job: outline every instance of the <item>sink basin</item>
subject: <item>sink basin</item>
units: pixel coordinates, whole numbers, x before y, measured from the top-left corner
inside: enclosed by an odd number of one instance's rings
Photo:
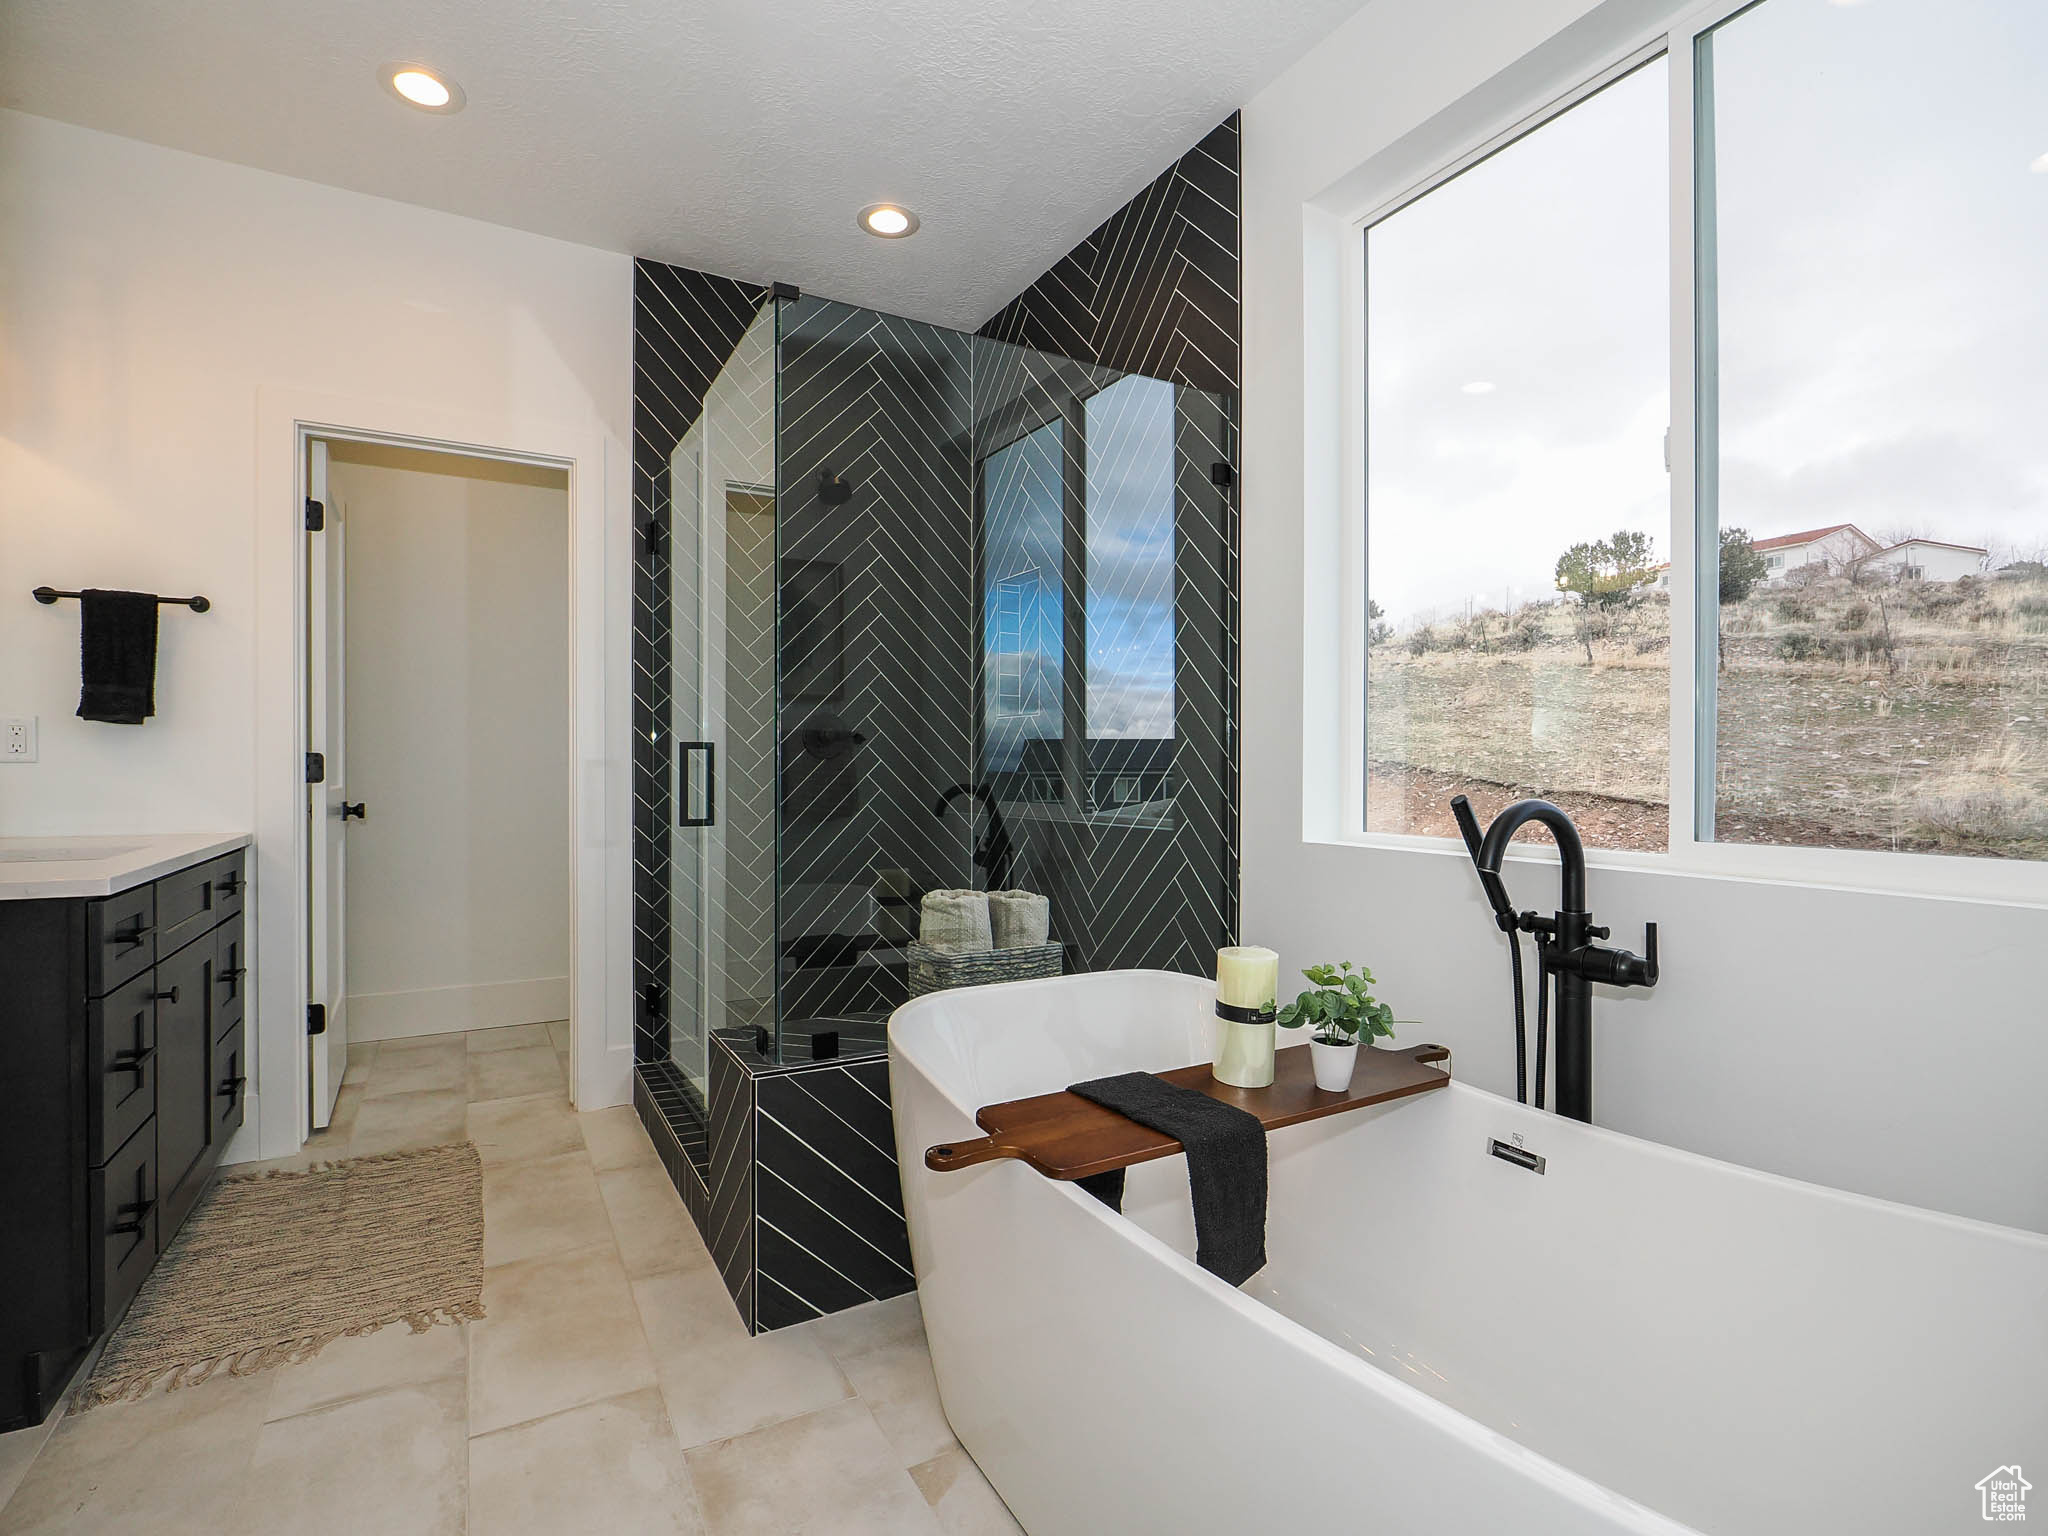
[[[8,847],[0,846],[0,864],[74,862],[92,862],[120,857],[140,850],[145,845],[132,842],[107,842],[81,841],[77,842]]]

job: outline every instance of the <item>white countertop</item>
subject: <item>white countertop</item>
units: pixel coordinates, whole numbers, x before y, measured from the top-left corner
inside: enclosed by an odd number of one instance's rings
[[[249,834],[173,834],[75,837],[0,837],[0,900],[22,900],[105,897],[141,884],[173,871],[249,845]]]

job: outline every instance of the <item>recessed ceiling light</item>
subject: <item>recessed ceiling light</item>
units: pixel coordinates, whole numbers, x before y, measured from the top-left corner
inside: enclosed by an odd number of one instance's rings
[[[858,225],[868,233],[883,238],[903,238],[915,233],[919,227],[919,220],[915,214],[894,204],[880,203],[863,208],[857,218]]]
[[[1493,393],[1497,387],[1492,381],[1477,380],[1466,383],[1462,387],[1462,392],[1468,395],[1477,396]]]
[[[459,85],[423,65],[408,63],[386,65],[381,75],[386,88],[407,104],[421,110],[446,115],[462,110],[466,99]]]
[[[2035,174],[2048,175],[2048,153],[2044,153],[2033,160],[2030,164],[2030,170]]]

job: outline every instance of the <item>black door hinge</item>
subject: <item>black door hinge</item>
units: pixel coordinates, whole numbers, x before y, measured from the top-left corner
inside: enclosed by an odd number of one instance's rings
[[[323,1003],[309,1003],[307,1010],[307,1036],[323,1035],[327,1028],[327,1010]]]
[[[325,777],[325,767],[324,754],[319,752],[307,752],[305,756],[305,782],[310,785],[323,784]]]
[[[770,297],[775,300],[786,301],[797,301],[802,297],[798,285],[784,281],[772,281],[770,289]]]
[[[304,512],[304,524],[307,532],[324,532],[325,513],[324,504],[319,500],[309,497],[305,499]]]
[[[1229,488],[1234,482],[1234,468],[1228,461],[1214,461],[1211,466],[1211,483],[1220,488]]]

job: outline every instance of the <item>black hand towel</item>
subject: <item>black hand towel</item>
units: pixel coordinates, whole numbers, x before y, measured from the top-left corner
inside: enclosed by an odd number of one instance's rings
[[[81,592],[81,699],[76,715],[87,720],[138,725],[154,713],[154,681],[156,668],[158,604],[155,594],[89,589]]]
[[[1068,1090],[1182,1142],[1187,1155],[1199,1265],[1236,1287],[1266,1265],[1264,1244],[1268,1186],[1266,1132],[1258,1117],[1192,1089],[1181,1088],[1149,1073],[1132,1072],[1071,1085]],[[1121,1210],[1123,1169],[1077,1182],[1115,1209]]]

